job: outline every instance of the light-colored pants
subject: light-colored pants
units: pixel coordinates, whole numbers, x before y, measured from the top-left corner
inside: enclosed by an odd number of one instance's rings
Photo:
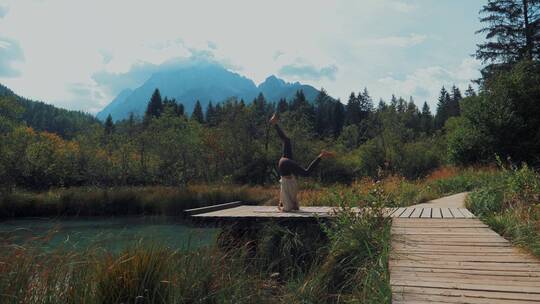
[[[280,188],[280,203],[283,207],[283,211],[290,211],[299,209],[299,205],[297,199],[298,187],[297,182],[295,177],[289,178],[283,178],[283,176],[280,180],[281,187]]]

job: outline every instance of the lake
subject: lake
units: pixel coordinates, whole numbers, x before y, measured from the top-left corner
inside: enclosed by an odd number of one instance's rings
[[[213,244],[219,232],[219,228],[200,227],[194,226],[182,219],[177,217],[148,216],[144,217],[110,217],[106,218],[96,217],[83,218],[79,217],[56,219],[31,218],[15,219],[0,221],[0,241],[5,244],[30,244],[41,247],[47,251],[63,247],[70,250],[83,250],[93,246],[108,251],[116,252],[139,242],[149,245],[157,243],[165,245],[174,249],[180,249],[187,250]]]

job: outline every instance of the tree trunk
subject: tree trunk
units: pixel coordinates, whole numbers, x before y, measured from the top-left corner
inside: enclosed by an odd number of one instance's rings
[[[529,60],[532,60],[533,41],[532,36],[533,34],[531,30],[531,26],[529,20],[529,8],[528,4],[529,0],[522,0],[523,5],[524,27],[526,41],[525,58]]]

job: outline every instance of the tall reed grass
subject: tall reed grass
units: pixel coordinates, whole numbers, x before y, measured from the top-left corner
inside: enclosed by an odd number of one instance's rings
[[[272,193],[261,187],[255,187],[224,185],[195,185],[182,188],[158,186],[150,187],[127,187],[105,188],[85,187],[54,189],[44,192],[16,191],[0,195],[0,217],[43,216],[98,216],[139,215],[143,214],[160,215],[172,215],[179,216],[186,209],[239,200],[251,203],[259,203],[270,198]]]
[[[509,239],[515,244],[529,250],[534,254],[540,257],[540,175],[525,164],[519,167],[509,167],[501,164],[501,170],[494,174],[489,181],[471,193],[468,199],[467,204],[468,208],[496,231],[505,237]]]

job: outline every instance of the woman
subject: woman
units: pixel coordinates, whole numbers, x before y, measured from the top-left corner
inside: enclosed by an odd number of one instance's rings
[[[309,176],[314,170],[322,158],[334,157],[334,153],[323,150],[315,160],[313,160],[307,169],[305,169],[299,165],[293,160],[291,143],[290,139],[286,136],[277,123],[278,119],[275,112],[269,121],[275,128],[279,137],[280,137],[283,143],[283,152],[278,164],[278,170],[281,177],[280,182],[281,186],[280,191],[280,200],[278,208],[281,211],[288,211],[299,210],[299,205],[297,199],[298,186],[295,176]]]

